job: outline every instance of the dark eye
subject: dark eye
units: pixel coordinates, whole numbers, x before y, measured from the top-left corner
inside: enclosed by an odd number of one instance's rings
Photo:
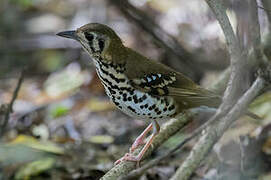
[[[84,33],[86,38],[88,41],[92,41],[94,38],[93,34],[89,33]]]
[[[101,51],[103,51],[104,47],[104,40],[101,40],[101,38],[98,42],[100,50]]]

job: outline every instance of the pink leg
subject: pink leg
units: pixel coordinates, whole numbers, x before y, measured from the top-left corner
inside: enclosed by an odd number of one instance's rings
[[[115,166],[116,165],[123,161],[136,161],[138,166],[139,164],[139,163],[143,156],[150,146],[155,136],[159,133],[160,129],[159,124],[154,120],[153,119],[152,124],[154,128],[153,129],[153,133],[148,141],[140,152],[137,156],[134,156],[130,153],[126,153],[125,156],[115,162]],[[140,134],[139,138],[141,136]],[[148,129],[147,127],[146,130]]]
[[[144,141],[145,137],[150,130],[151,130],[153,125],[152,126],[152,122],[136,139],[132,145],[129,151],[131,153],[139,146],[145,144]]]

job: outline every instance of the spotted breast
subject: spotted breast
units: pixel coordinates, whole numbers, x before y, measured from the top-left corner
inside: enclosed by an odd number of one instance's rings
[[[105,88],[107,94],[117,107],[125,113],[130,116],[135,117],[142,119],[163,119],[171,117],[176,115],[176,106],[172,97],[168,97],[154,96],[142,91],[138,90],[134,88],[134,84],[139,82],[139,80],[132,81],[127,78],[124,73],[125,69],[125,65],[109,63],[105,62],[101,60],[94,60],[96,68],[97,73],[103,84]],[[160,74],[147,77],[142,80],[142,85],[148,83],[152,83],[151,80],[155,80],[161,78]]]

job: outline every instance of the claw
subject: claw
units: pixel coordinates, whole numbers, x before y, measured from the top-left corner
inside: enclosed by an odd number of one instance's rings
[[[119,163],[123,162],[125,157],[128,156],[129,153],[126,153],[125,155],[116,161],[115,160],[114,165],[118,165]]]
[[[130,153],[126,153],[124,156],[116,161],[115,161],[114,165],[118,165],[120,163],[124,161],[132,161],[137,162],[137,167],[139,167],[139,162],[140,164],[141,157],[138,156],[134,156]]]

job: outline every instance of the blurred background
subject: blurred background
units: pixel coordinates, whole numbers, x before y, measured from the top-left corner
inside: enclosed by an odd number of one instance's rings
[[[0,0],[0,136],[0,179],[98,179],[113,166],[114,161],[124,155],[133,141],[146,126],[149,122],[131,118],[119,111],[109,100],[96,74],[94,64],[77,42],[56,36],[57,31],[74,30],[83,25],[92,22],[107,24],[115,30],[125,45],[154,60],[159,61],[190,77],[196,82],[208,88],[229,65],[229,58],[222,32],[211,11],[204,1],[194,0],[131,0],[127,1],[116,0]],[[193,178],[198,179],[212,177],[214,171],[218,173],[220,168],[224,170],[221,176],[227,177],[229,172],[232,178],[240,174],[240,148],[239,135],[245,135],[251,138],[251,133],[260,128],[269,128],[271,93],[266,93],[252,104],[251,108],[256,113],[264,117],[263,122],[256,122],[246,117],[237,122],[219,143],[216,150],[198,171]],[[231,21],[245,47],[249,47],[250,43],[246,36],[247,27],[250,20],[247,15],[247,9],[246,2],[236,0],[224,1]],[[183,154],[177,155],[170,162],[166,161],[151,169],[141,178],[150,179],[168,179],[180,164],[195,142],[191,142],[184,150]],[[162,146],[152,157],[161,154],[181,141],[184,133],[179,133]],[[261,29],[264,38],[268,33],[268,26],[266,14],[263,10],[259,9]],[[23,79],[18,95],[13,105],[12,113],[7,113],[18,82],[20,78]],[[186,133],[197,127],[198,123],[192,123],[185,132]],[[259,148],[266,147],[265,156],[270,150],[268,144],[262,143]],[[268,171],[259,171],[262,176],[268,176]]]

